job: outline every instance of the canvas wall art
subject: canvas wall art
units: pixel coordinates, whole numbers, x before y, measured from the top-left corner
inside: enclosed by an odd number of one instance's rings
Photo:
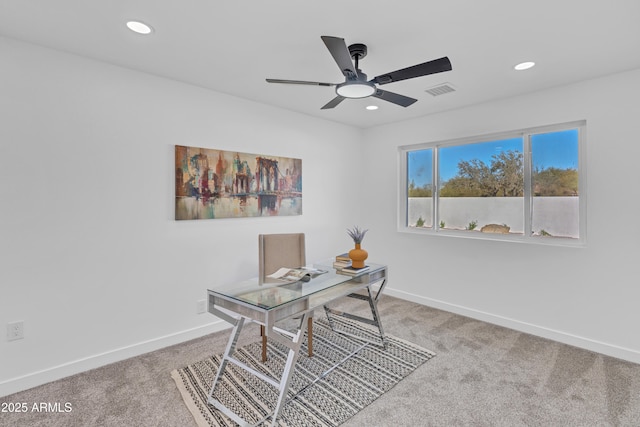
[[[290,158],[175,145],[175,220],[187,220],[269,216],[302,215],[302,159]]]

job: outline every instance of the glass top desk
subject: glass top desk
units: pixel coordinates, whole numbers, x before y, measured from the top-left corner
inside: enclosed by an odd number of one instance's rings
[[[273,412],[255,425],[261,424],[270,418],[273,426],[283,405],[307,325],[315,309],[323,307],[332,328],[334,328],[333,316],[340,316],[375,326],[379,332],[380,342],[374,342],[363,340],[364,344],[360,349],[370,344],[386,345],[385,337],[377,308],[377,303],[384,289],[387,279],[387,266],[369,263],[369,270],[354,276],[338,274],[328,260],[327,265],[321,264],[312,265],[314,269],[326,271],[307,282],[284,283],[276,279],[263,283],[257,278],[244,281],[228,287],[208,290],[208,311],[232,324],[232,331],[209,395],[208,402],[240,425],[250,425],[212,396],[217,385],[224,374],[227,363],[232,363],[253,374],[275,387],[279,390],[279,397]],[[265,334],[268,338],[286,346],[289,350],[282,377],[277,379],[266,376],[233,357],[239,335],[246,322],[259,324],[264,327]],[[372,315],[371,319],[334,310],[326,306],[331,302],[346,296],[368,301]],[[275,323],[295,317],[301,319],[298,328],[292,331],[278,328]],[[372,285],[379,285],[377,292],[373,292]],[[346,331],[335,331],[349,335]]]

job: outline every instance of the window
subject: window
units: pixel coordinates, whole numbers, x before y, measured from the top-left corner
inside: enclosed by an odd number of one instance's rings
[[[580,245],[585,243],[585,221],[584,174],[584,164],[581,160],[585,123],[579,122],[468,139],[400,147],[401,188],[400,193],[400,227],[401,231],[432,233],[462,237],[482,238],[539,243]]]

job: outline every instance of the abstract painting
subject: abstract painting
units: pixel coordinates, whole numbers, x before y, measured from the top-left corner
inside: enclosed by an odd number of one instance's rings
[[[268,216],[302,215],[302,160],[299,159],[175,145],[175,220],[186,220]]]

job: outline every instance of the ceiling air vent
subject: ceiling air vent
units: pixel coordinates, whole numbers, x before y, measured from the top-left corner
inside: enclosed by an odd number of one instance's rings
[[[448,83],[444,83],[427,89],[425,91],[433,96],[438,96],[453,92],[457,91],[456,90],[452,84]]]

